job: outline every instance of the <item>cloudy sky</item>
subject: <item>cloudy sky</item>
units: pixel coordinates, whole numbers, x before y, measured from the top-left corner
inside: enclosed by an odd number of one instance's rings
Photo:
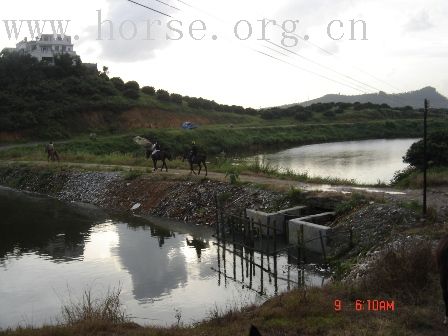
[[[306,0],[244,0],[132,0],[100,0],[82,1],[48,0],[16,0],[0,4],[0,48],[16,46],[15,36],[8,37],[5,20],[34,20],[61,20],[70,20],[66,33],[76,38],[75,49],[83,61],[109,67],[111,76],[119,77],[184,95],[202,97],[215,100],[220,103],[236,104],[255,108],[285,104],[313,99],[328,93],[355,94],[382,91],[393,93],[414,90],[430,85],[448,97],[448,41],[446,37],[448,30],[448,2],[444,0]],[[30,38],[29,26],[24,21],[18,39]],[[351,39],[351,20],[363,20],[355,24],[354,39]],[[47,23],[44,32],[51,33],[51,26]]]

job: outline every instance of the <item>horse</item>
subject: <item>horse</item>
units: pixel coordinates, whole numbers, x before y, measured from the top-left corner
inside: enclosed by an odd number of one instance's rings
[[[448,322],[448,235],[447,235],[441,239],[436,249],[436,259],[439,272],[440,279],[440,283],[442,290],[445,307],[445,315],[443,323],[445,326]]]
[[[167,158],[169,160],[173,159],[169,151],[163,150],[159,150],[155,153],[153,155],[152,144],[150,143],[151,145],[146,146],[146,157],[147,159],[151,158],[153,162],[154,169],[152,170],[156,171],[158,170],[157,165],[157,161],[162,161],[162,165],[161,170],[162,172],[164,167],[165,167],[167,173],[169,171],[168,170],[166,162]]]
[[[49,162],[50,160],[54,162],[55,161],[57,160],[59,164],[60,160],[60,158],[56,150],[52,146],[48,145],[47,144],[45,151],[46,149],[47,155],[47,161]]]
[[[191,172],[196,175],[200,175],[202,169],[202,165],[204,166],[205,170],[205,177],[206,175],[207,177],[208,173],[206,162],[206,155],[202,154],[198,154],[192,158],[192,157],[189,152],[185,152],[183,156],[183,161],[187,160],[189,163]],[[199,166],[199,170],[197,174],[196,173],[193,167],[193,165],[197,165]]]

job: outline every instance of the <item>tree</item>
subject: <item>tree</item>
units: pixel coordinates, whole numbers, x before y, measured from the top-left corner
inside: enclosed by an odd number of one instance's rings
[[[437,132],[429,135],[427,141],[427,158],[429,163],[434,166],[448,166],[448,132]],[[422,139],[412,145],[408,150],[406,154],[403,158],[404,162],[418,168],[423,168],[424,160],[424,143]]]
[[[163,101],[170,101],[170,96],[169,92],[165,90],[159,89],[156,93],[157,99]]]
[[[151,95],[155,95],[156,91],[154,87],[150,86],[146,86],[141,89],[141,90],[144,94]]]
[[[125,84],[124,95],[125,96],[128,98],[134,99],[138,99],[140,95],[140,89],[139,84],[135,81],[130,81]]]
[[[173,93],[173,94],[170,95],[170,100],[174,103],[178,104],[182,104],[183,100],[183,99],[182,95]]]
[[[110,79],[110,80],[116,89],[121,92],[124,92],[125,88],[125,84],[123,80],[121,78],[117,77],[114,77]]]

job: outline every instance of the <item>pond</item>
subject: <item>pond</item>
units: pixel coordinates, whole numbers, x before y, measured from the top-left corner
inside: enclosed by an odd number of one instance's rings
[[[395,139],[391,140],[382,139],[378,140],[372,140],[326,143],[297,147],[270,154],[262,154],[247,159],[252,162],[257,161],[264,165],[268,165],[272,167],[277,167],[279,171],[289,170],[301,174],[306,173],[311,177],[327,177],[351,180],[352,179],[359,183],[366,184],[375,184],[379,182],[389,183],[396,171],[406,168],[407,164],[403,163],[402,158],[410,146],[420,139]]]
[[[63,304],[80,299],[84,290],[90,289],[95,297],[103,297],[109,289],[121,288],[121,298],[127,313],[135,322],[145,325],[173,325],[176,321],[176,315],[180,314],[182,322],[187,324],[207,318],[214,312],[261,302],[274,295],[301,284],[320,286],[326,279],[324,275],[300,271],[289,264],[287,255],[280,255],[275,259],[277,270],[275,278],[270,274],[248,264],[263,261],[264,268],[273,269],[275,260],[257,252],[250,253],[230,244],[219,244],[212,235],[213,231],[193,225],[154,218],[149,221],[139,218],[109,214],[95,207],[79,204],[67,204],[54,199],[34,194],[24,193],[0,187],[0,210],[2,214],[0,229],[0,328],[57,323]]]

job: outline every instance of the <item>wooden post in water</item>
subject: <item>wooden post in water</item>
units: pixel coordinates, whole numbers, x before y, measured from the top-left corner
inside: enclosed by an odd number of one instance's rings
[[[273,233],[274,237],[273,236],[274,242],[274,252],[276,255],[277,251],[277,234],[276,221],[274,221]]]
[[[301,230],[301,243],[303,258],[303,262],[306,263],[307,263],[306,252],[306,243],[304,237],[304,226],[302,225],[300,226]]]
[[[220,225],[219,206],[219,202],[217,193],[215,193],[215,197],[216,213],[216,233],[217,237],[219,237],[220,231],[219,229]]]
[[[275,295],[279,294],[278,293],[278,281],[277,264],[277,252],[275,252],[274,255],[274,285]]]
[[[218,267],[218,286],[220,286],[221,282],[221,264],[220,247],[220,240],[218,235],[217,240],[217,253],[218,259],[217,257]]]
[[[297,230],[297,263],[298,267],[300,264],[300,260],[302,257],[302,244],[300,230]]]
[[[233,276],[235,281],[237,280],[236,269],[236,251],[235,238],[233,234]]]
[[[240,257],[241,261],[241,269],[242,283],[244,283],[244,248],[242,245],[241,247]]]

